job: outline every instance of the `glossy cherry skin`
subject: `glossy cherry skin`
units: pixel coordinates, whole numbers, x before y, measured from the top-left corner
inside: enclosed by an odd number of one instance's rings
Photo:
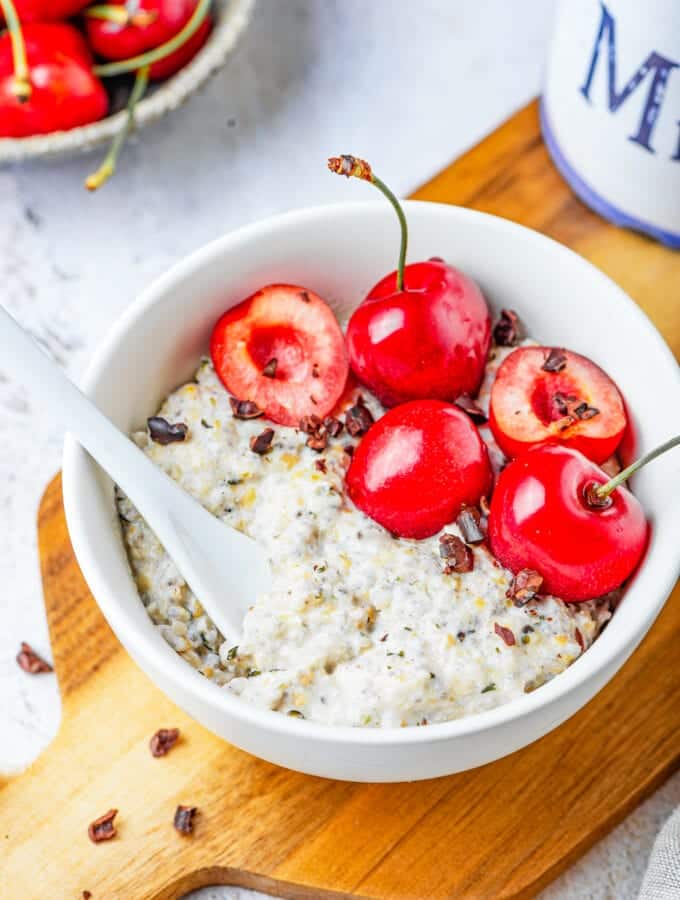
[[[576,450],[556,445],[543,445],[530,450],[510,463],[501,473],[492,497],[488,526],[488,535],[492,552],[503,565],[514,573],[525,568],[537,570],[544,578],[543,590],[567,601],[577,602],[597,598],[617,588],[634,572],[645,551],[648,535],[648,527],[641,504],[626,487],[619,487],[611,495],[611,504],[605,509],[591,508],[584,497],[590,483],[604,484],[610,479],[599,467]]]
[[[384,405],[393,406],[414,399],[437,399],[453,401],[462,393],[476,394],[482,380],[490,343],[490,315],[485,299],[476,284],[461,272],[438,259],[405,266],[404,291],[396,292],[396,273],[391,273],[375,286],[351,317],[347,330],[347,343],[351,366],[357,377],[375,393]]]
[[[15,9],[21,23],[60,21],[76,15],[89,4],[92,0],[14,0]],[[0,22],[4,21],[0,12]]]
[[[133,22],[123,25],[92,17],[86,17],[86,29],[89,42],[95,52],[107,60],[123,60],[134,57],[158,47],[170,40],[188,23],[196,8],[198,0],[139,0],[134,11],[147,13],[154,19],[147,24],[137,24]],[[150,77],[155,80],[167,78],[188,63],[203,45],[209,36],[212,26],[211,19],[208,15],[190,39],[173,53],[151,66]],[[110,5],[125,6],[128,0],[109,0]]]
[[[422,539],[435,534],[456,518],[463,504],[475,505],[490,489],[492,478],[486,447],[471,419],[457,407],[438,400],[411,401],[389,411],[370,428],[354,452],[346,477],[346,482],[351,499],[364,513],[400,537]]]
[[[102,83],[91,71],[91,56],[82,35],[70,25],[59,23],[34,23],[23,26],[32,93],[29,99],[22,103],[13,93],[14,69],[10,39],[7,31],[0,36],[0,137],[18,138],[70,129],[96,121],[104,117],[108,109],[108,97]]]

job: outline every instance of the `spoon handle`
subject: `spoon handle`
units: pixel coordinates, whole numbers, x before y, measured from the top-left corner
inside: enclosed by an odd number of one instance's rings
[[[4,308],[0,306],[0,348],[2,352],[3,368],[32,390],[36,397],[41,397],[54,416],[80,443],[122,489],[133,497],[142,516],[147,512],[140,507],[149,507],[150,494],[155,494],[156,485],[167,491],[167,482],[174,486],[170,479],[157,469],[145,455],[79,390]],[[184,496],[178,488],[178,494]]]

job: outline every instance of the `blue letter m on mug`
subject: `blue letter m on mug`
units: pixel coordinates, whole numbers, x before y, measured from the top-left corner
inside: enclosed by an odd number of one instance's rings
[[[591,102],[590,92],[595,72],[600,58],[603,42],[607,41],[606,55],[608,86],[608,105],[610,112],[615,113],[629,97],[651,73],[645,102],[637,132],[628,138],[654,154],[650,141],[663,101],[667,82],[672,69],[677,68],[679,64],[652,51],[619,92],[616,87],[617,50],[616,45],[616,22],[606,6],[601,2],[602,14],[589,67],[584,84],[580,89],[585,98]]]

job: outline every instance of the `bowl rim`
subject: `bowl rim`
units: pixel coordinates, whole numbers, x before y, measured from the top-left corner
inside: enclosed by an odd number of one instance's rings
[[[116,634],[125,634],[124,648],[130,647],[133,656],[146,661],[178,690],[229,716],[272,733],[350,746],[372,745],[399,746],[438,742],[484,732],[537,713],[601,675],[617,660],[615,672],[647,632],[669,596],[680,573],[680,557],[656,574],[649,569],[650,549],[627,592],[639,593],[637,617],[620,633],[608,628],[606,653],[597,649],[602,646],[602,637],[566,669],[537,690],[488,710],[422,728],[410,727],[364,728],[326,724],[286,717],[274,711],[251,706],[193,669],[166,642],[153,642],[151,635],[138,629],[116,597],[116,592],[98,567],[94,546],[89,542],[87,525],[80,513],[79,498],[97,467],[76,440],[67,434],[63,457],[63,491],[68,528],[76,557],[95,600]],[[95,352],[80,386],[89,396],[106,373],[109,361],[126,335],[154,304],[161,303],[168,289],[239,242],[255,239],[266,242],[267,234],[292,224],[309,225],[320,218],[376,214],[382,205],[370,201],[335,203],[302,208],[262,219],[225,234],[184,257],[156,279],[125,309]],[[438,216],[477,220],[498,233],[512,232],[536,246],[538,252],[545,248],[563,258],[569,265],[581,267],[601,290],[616,294],[635,327],[645,332],[675,375],[675,390],[680,402],[680,369],[670,348],[642,309],[616,283],[586,259],[544,234],[495,215],[448,204],[412,200],[403,202],[407,211],[426,210]],[[669,530],[680,534],[680,505],[669,512],[678,528]],[[661,535],[661,549],[673,539]],[[673,389],[672,379],[666,389]]]
[[[213,11],[214,27],[207,41],[190,62],[168,79],[159,84],[158,88],[140,101],[135,112],[135,131],[167,114],[181,105],[224,64],[236,47],[252,16],[256,0],[223,0],[222,8]],[[0,165],[45,157],[55,158],[86,152],[114,138],[126,121],[127,113],[125,109],[92,123],[67,130],[20,138],[0,138]]]

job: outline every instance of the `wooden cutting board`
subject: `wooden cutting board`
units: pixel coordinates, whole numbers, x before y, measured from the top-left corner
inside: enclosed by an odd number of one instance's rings
[[[219,883],[244,885],[287,897],[474,898],[515,898],[532,896],[617,823],[676,768],[680,754],[680,681],[677,677],[677,642],[680,629],[680,588],[676,591],[640,649],[603,692],[570,721],[528,748],[483,768],[448,778],[403,785],[353,785],[300,775],[259,761],[213,737],[165,698],[129,659],[104,622],[78,570],[68,538],[58,477],[46,490],[38,518],[41,565],[54,660],[63,700],[63,720],[58,737],[26,773],[0,785],[0,894],[11,899],[80,898],[82,890],[91,890],[93,900],[146,900],[178,897],[193,887]],[[470,205],[530,225],[575,248],[615,278],[651,316],[677,354],[680,350],[680,256],[636,235],[614,229],[584,208],[570,193],[549,160],[539,134],[536,105],[531,104],[416,194],[418,198]],[[119,808],[117,838],[95,846],[87,839],[87,824],[112,807]],[[153,759],[147,747],[150,736],[161,726],[181,728],[182,740],[166,758]],[[194,836],[182,838],[171,824],[178,803],[199,807]]]

